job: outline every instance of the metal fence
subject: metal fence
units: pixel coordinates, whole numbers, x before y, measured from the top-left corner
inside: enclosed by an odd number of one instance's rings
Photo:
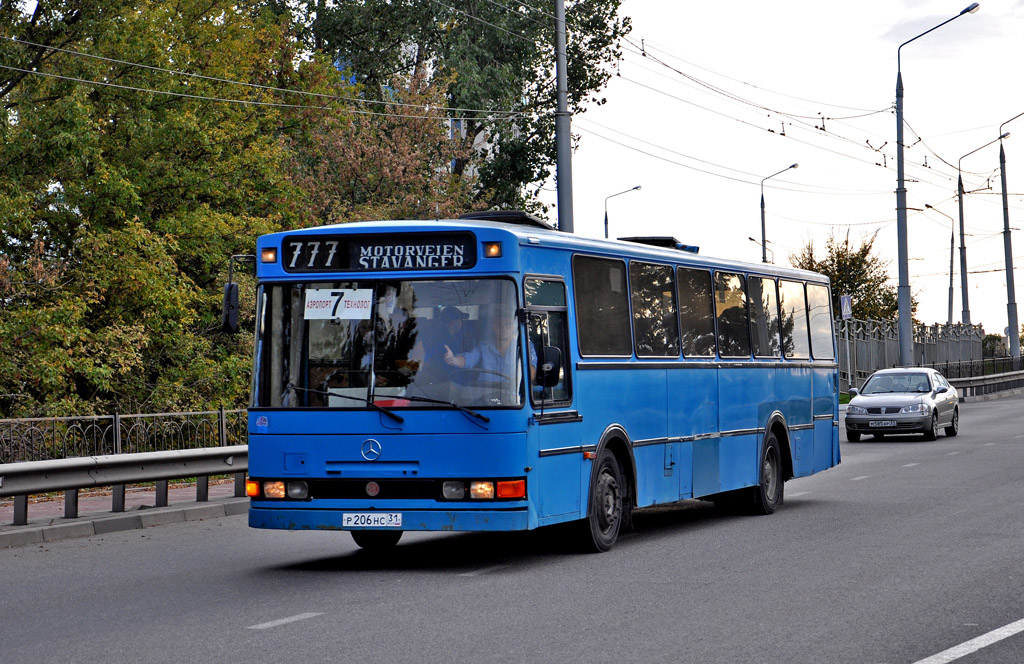
[[[841,319],[836,321],[837,347],[839,356],[840,390],[846,393],[852,385],[858,387],[874,371],[899,365],[899,343],[897,321]],[[951,325],[914,325],[914,365],[935,367],[949,378],[980,375],[984,368],[982,360],[982,341],[985,333],[981,326],[955,324]]]
[[[0,420],[0,464],[133,453],[184,450],[247,444],[247,411],[243,409],[228,410],[220,409],[216,411],[150,414],[16,419]]]

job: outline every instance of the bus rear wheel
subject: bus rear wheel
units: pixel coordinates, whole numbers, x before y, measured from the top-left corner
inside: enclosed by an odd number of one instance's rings
[[[403,531],[383,530],[354,530],[349,532],[356,544],[361,548],[370,551],[378,551],[388,549],[395,546],[401,538]]]
[[[759,485],[753,488],[754,498],[754,512],[758,514],[772,514],[782,502],[783,498],[784,486],[780,450],[778,441],[774,433],[769,433],[764,445],[761,457]]]
[[[624,515],[624,487],[621,468],[617,459],[611,451],[606,448],[599,455],[589,494],[587,516],[580,524],[581,529],[580,544],[585,551],[598,553],[610,550],[616,541],[621,527]]]

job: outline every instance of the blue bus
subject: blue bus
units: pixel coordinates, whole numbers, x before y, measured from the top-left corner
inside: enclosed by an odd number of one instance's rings
[[[514,531],[562,523],[585,550],[607,551],[638,508],[695,498],[770,515],[783,502],[784,482],[832,467],[840,462],[836,361],[829,280],[820,274],[772,265],[706,258],[671,238],[590,239],[560,232],[527,214],[491,212],[451,220],[361,222],[276,233],[258,239],[255,358],[249,415],[249,525],[256,528],[349,530],[358,546],[371,549],[394,546],[404,531]]]

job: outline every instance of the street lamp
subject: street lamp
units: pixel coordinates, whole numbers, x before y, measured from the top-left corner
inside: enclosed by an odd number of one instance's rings
[[[766,248],[765,246],[758,242],[755,238],[751,237],[748,236],[748,240],[749,240],[754,243],[759,245],[762,246],[763,252],[763,254]],[[772,253],[772,258],[771,262],[774,263],[774,253],[770,248],[766,250]]]
[[[1000,164],[1004,226],[1004,248],[1006,273],[1008,329],[1011,357],[1016,359],[1020,357],[1020,331],[1017,314],[1017,307],[1015,299],[1015,292],[1011,240],[1009,220],[1007,186],[1006,182],[1005,153],[1000,139]],[[999,131],[1002,136],[1003,126],[1024,115],[1022,112],[1000,125]]]
[[[976,12],[979,7],[979,3],[972,3],[957,15],[916,36],[900,45],[897,51],[896,115],[897,129],[897,161],[898,183],[896,192],[897,200],[897,227],[899,280],[898,293],[898,312],[899,358],[901,366],[910,366],[913,361],[913,352],[911,298],[908,263],[906,193],[904,178],[903,104],[903,87],[900,66],[900,50],[906,45],[965,14]]]
[[[958,162],[958,189],[960,232],[960,251],[961,273],[962,301],[963,305],[962,322],[966,325],[970,325],[970,315],[968,301],[966,257],[963,202],[964,192],[961,168],[962,159],[996,142],[1009,137],[1008,131],[997,138],[962,156]]]
[[[764,182],[769,179],[778,175],[788,170],[798,168],[799,164],[795,163],[778,172],[766,177],[761,180],[761,199],[760,204],[761,210],[762,260],[763,263],[767,263],[766,253],[766,249],[765,212],[764,187]]]
[[[955,220],[949,215],[935,208],[929,204],[925,204],[925,207],[945,216],[951,221],[950,261],[950,268],[949,277],[950,275],[948,298],[948,312],[947,325],[953,325],[953,288],[954,252],[955,224]]]
[[[608,233],[608,212],[607,203],[609,199],[629,192],[642,189],[640,185],[638,185],[631,188],[606,197],[604,203],[604,236],[606,240],[609,236]]]

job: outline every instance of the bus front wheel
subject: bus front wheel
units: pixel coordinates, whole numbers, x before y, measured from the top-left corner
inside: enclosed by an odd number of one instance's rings
[[[784,487],[779,443],[774,433],[769,433],[764,445],[761,457],[759,485],[754,488],[755,512],[761,514],[772,514],[782,502]]]
[[[397,544],[401,537],[403,531],[387,530],[352,530],[350,533],[354,541],[360,548],[372,551],[377,551],[391,548]]]
[[[589,493],[587,516],[581,523],[581,544],[586,552],[605,552],[611,549],[617,539],[624,516],[624,486],[621,468],[617,459],[611,451],[604,448],[596,461],[596,471],[593,476]]]

